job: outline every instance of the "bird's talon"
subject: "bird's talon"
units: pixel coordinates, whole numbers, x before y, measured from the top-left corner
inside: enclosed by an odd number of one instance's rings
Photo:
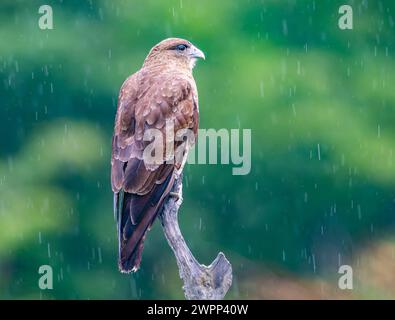
[[[176,200],[177,201],[182,200],[182,196],[178,193],[176,192],[170,192],[169,195],[170,196],[175,198]]]

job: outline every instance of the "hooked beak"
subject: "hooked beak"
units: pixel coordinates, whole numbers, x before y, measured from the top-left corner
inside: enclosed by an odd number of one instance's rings
[[[194,46],[191,47],[190,55],[195,58],[200,59],[201,59],[205,60],[205,56],[203,52],[201,50]]]

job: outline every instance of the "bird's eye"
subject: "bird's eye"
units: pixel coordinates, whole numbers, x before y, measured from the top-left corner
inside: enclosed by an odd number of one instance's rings
[[[183,51],[187,49],[187,46],[183,44],[178,45],[176,46],[176,50],[181,51]]]

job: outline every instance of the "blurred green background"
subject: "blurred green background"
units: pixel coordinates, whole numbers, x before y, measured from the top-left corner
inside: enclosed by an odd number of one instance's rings
[[[214,1],[210,0],[142,1],[26,1],[2,0],[0,9],[0,299],[170,299],[183,297],[175,259],[164,238],[160,225],[156,223],[146,242],[141,269],[136,275],[119,274],[116,262],[117,245],[109,177],[111,140],[118,90],[127,76],[139,69],[150,48],[162,39],[175,36],[189,39],[206,53],[207,60],[197,64],[194,74],[200,91],[200,128],[252,129],[252,170],[248,176],[232,176],[231,165],[189,165],[184,176],[184,203],[180,212],[180,224],[186,239],[199,261],[209,264],[219,251],[224,251],[234,267],[234,282],[227,298],[395,298],[395,89],[395,15],[395,1],[342,0],[270,1]],[[341,264],[350,264],[354,271],[354,291],[343,291],[338,288],[338,269]],[[52,265],[54,272],[54,290],[41,291],[38,287],[38,267],[45,264]],[[339,6],[346,3],[353,5],[354,29],[342,31],[338,28]],[[54,30],[40,30],[38,9],[43,3],[53,6]]]

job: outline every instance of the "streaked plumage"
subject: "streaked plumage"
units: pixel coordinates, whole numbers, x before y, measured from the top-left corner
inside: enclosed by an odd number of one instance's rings
[[[119,246],[119,267],[122,272],[136,271],[140,265],[144,239],[147,231],[153,223],[173,185],[175,177],[182,172],[182,161],[176,161],[172,163],[165,162],[157,165],[146,165],[143,160],[143,150],[151,142],[142,140],[146,129],[155,128],[162,131],[165,136],[165,121],[172,121],[175,132],[183,128],[190,128],[196,135],[198,127],[198,99],[196,86],[192,73],[192,69],[197,58],[204,58],[203,53],[186,40],[175,38],[171,38],[163,41],[153,47],[144,62],[142,68],[127,79],[122,86],[120,91],[113,138],[111,179],[114,196],[114,210],[118,228]]]

